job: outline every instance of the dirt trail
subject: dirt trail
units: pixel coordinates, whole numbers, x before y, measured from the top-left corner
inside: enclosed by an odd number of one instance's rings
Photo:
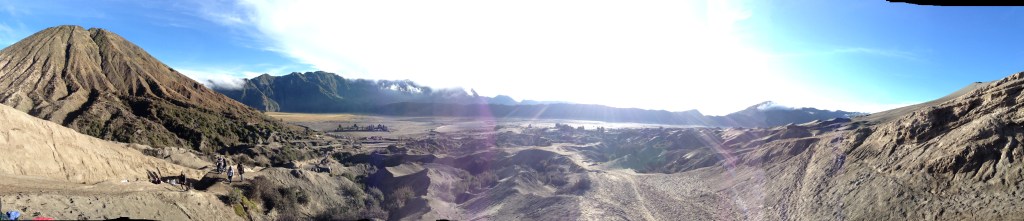
[[[720,214],[716,215],[720,209],[730,210],[731,199],[726,199],[718,193],[711,190],[706,183],[696,177],[671,174],[642,174],[607,163],[598,163],[570,147],[599,145],[599,143],[580,145],[561,143],[556,143],[550,146],[542,147],[528,147],[516,150],[531,149],[547,150],[565,156],[581,167],[585,169],[588,177],[592,182],[592,188],[581,196],[580,207],[582,214],[579,218],[583,220],[670,220],[683,218],[687,219],[714,218],[728,218],[732,216],[729,212],[724,212],[724,217]]]
[[[609,174],[618,176],[622,178],[627,182],[628,182],[636,198],[636,201],[639,202],[638,206],[641,212],[645,219],[650,220],[655,220],[655,218],[647,207],[647,204],[645,199],[640,192],[637,186],[638,185],[634,177],[635,173],[628,173],[622,170],[613,170],[608,172]],[[632,170],[628,172],[633,172]]]
[[[109,219],[123,217],[142,219],[173,220],[241,220],[215,194],[195,191],[183,191],[177,186],[169,184],[154,184],[146,182],[106,182],[95,184],[81,184],[45,178],[4,175],[0,177],[0,198],[5,210],[18,210],[27,217],[44,216],[59,219]]]
[[[574,151],[566,151],[568,157],[577,164],[591,171],[589,175],[591,175],[596,187],[600,187],[628,186],[632,193],[631,195],[627,196],[628,201],[634,201],[635,210],[639,212],[643,219],[648,220],[657,220],[647,207],[648,203],[638,186],[637,181],[635,177],[640,175],[629,169],[611,169],[604,166],[599,169],[591,163],[590,165],[590,160],[578,152]],[[609,195],[601,195],[602,201],[613,202],[617,200],[622,200],[622,195],[619,191],[622,190],[617,188],[613,189],[605,188],[597,191],[604,193],[616,192],[614,198]]]
[[[640,215],[644,220],[657,220],[647,207],[647,203],[639,188],[635,178],[638,174],[630,169],[610,168],[608,166],[595,164],[592,160],[576,151],[565,147],[578,146],[584,147],[597,145],[601,143],[593,143],[582,145],[576,145],[564,143],[557,143],[550,146],[537,148],[554,152],[567,157],[579,166],[587,170],[595,188],[591,191],[598,193],[593,195],[596,201],[610,204],[633,205],[631,213]],[[592,203],[589,199],[581,202],[581,207],[586,211],[591,212],[602,207],[599,203]],[[630,191],[623,193],[619,187],[627,187]],[[600,217],[582,217],[589,220],[594,219],[603,219]],[[584,213],[585,215],[595,215],[591,213]]]

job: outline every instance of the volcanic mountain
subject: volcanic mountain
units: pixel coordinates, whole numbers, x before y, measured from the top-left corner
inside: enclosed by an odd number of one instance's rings
[[[78,26],[57,26],[40,31],[0,51],[0,102],[37,117],[61,124],[85,134],[109,140],[160,146],[187,146],[206,151],[242,143],[254,143],[267,140],[276,131],[294,135],[294,129],[276,122],[255,110],[211,90],[185,76],[157,60],[141,48],[118,35],[104,29],[92,28],[87,30]]]

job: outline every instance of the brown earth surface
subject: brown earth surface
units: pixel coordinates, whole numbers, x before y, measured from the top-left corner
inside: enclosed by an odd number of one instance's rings
[[[299,140],[281,138],[280,142],[307,143],[311,145],[271,148],[245,146],[231,149],[231,166],[245,159],[257,162],[267,153],[282,156],[273,168],[245,165],[245,181],[225,184],[225,174],[209,172],[211,155],[186,148],[158,148],[100,140],[60,126],[59,122],[73,127],[94,118],[92,107],[108,107],[97,112],[130,114],[105,123],[129,122],[153,127],[137,129],[142,137],[161,137],[184,142],[179,133],[166,134],[158,130],[182,119],[194,119],[196,124],[236,121],[201,117],[254,113],[229,107],[217,113],[189,105],[193,98],[202,100],[205,92],[175,90],[156,76],[125,75],[126,82],[106,81],[103,76],[150,68],[119,57],[122,52],[143,53],[123,44],[104,44],[119,39],[104,31],[65,26],[51,29],[0,52],[0,86],[7,85],[0,99],[16,108],[0,105],[0,149],[0,202],[4,208],[63,219],[94,219],[123,217],[178,220],[287,220],[376,218],[390,220],[802,220],[1008,220],[1024,217],[1024,165],[1020,164],[1024,134],[1024,72],[994,82],[975,84],[935,101],[853,119],[832,119],[767,128],[676,128],[657,125],[620,125],[578,121],[503,120],[472,118],[396,118],[350,115],[273,114],[291,122],[324,132],[328,136]],[[206,115],[183,115],[159,123],[139,121],[158,108],[140,112],[133,98],[174,105]],[[76,117],[66,108],[81,109],[78,89],[123,85],[127,93],[102,95]],[[156,184],[145,181],[149,172],[173,175],[184,172],[195,179],[196,190],[184,191],[168,183]],[[338,127],[353,124],[384,124],[395,130],[388,132],[331,132]],[[61,46],[68,51],[82,51],[87,58],[26,55],[9,60],[9,51],[60,53]],[[73,63],[106,56],[118,66],[52,65]],[[221,142],[231,142],[231,133],[212,135],[196,130],[191,132]],[[83,68],[79,75],[58,75],[61,66]],[[21,61],[42,61],[40,65],[23,66]],[[270,117],[256,122],[272,122]]]
[[[78,26],[57,26],[40,31],[0,51],[0,102],[31,115],[64,125],[85,134],[109,140],[158,146],[188,147],[209,152],[241,143],[261,143],[271,139],[273,135],[284,136],[293,133],[294,128],[277,122],[254,110],[211,90],[162,63],[137,46],[118,35],[103,29],[93,28],[87,30]]]
[[[183,193],[166,186],[135,182],[82,184],[67,183],[50,187],[12,191],[30,181],[0,182],[10,195],[19,197],[11,207],[44,208],[63,217],[106,217],[123,214],[138,218],[192,211],[191,204],[214,207],[203,216],[236,218],[222,198],[236,188],[296,188],[308,195],[308,202],[286,209],[255,195],[247,216],[257,220],[373,218],[392,220],[680,220],[729,220],[750,219],[775,220],[1005,220],[1024,216],[1024,206],[1015,199],[1021,197],[1024,168],[1017,161],[1022,154],[1020,101],[1024,101],[1022,73],[884,121],[838,119],[769,128],[669,128],[653,125],[610,128],[570,121],[531,124],[518,121],[489,121],[485,119],[436,119],[359,116],[321,121],[308,117],[295,120],[314,129],[329,129],[343,124],[382,122],[407,132],[406,138],[375,138],[394,132],[326,133],[347,139],[342,145],[328,149],[324,157],[298,161],[290,168],[248,168],[247,181],[230,185],[217,182],[197,192]],[[77,202],[108,203],[119,197],[139,200],[120,212],[103,212],[96,209],[53,202],[72,198]],[[89,200],[89,191],[105,191],[115,189],[132,192]],[[330,168],[329,172],[314,172],[318,165]],[[223,178],[223,174],[206,174],[211,179]],[[259,178],[265,187],[255,187]]]

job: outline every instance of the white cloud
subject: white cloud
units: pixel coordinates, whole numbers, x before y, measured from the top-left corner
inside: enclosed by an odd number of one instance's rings
[[[768,110],[787,109],[792,109],[794,108],[790,107],[784,105],[769,101],[758,105],[755,109],[762,110]]]
[[[242,71],[237,71],[221,69],[191,69],[187,68],[183,69],[179,68],[177,71],[198,82],[203,84],[209,88],[223,88],[234,89],[241,88],[244,84],[246,78],[253,78],[262,74],[262,73]]]
[[[27,35],[24,24],[18,19],[18,17],[30,14],[27,7],[22,7],[16,6],[11,0],[0,0],[0,10],[7,14],[15,19],[4,21],[0,21],[0,49],[18,41]]]
[[[861,54],[878,56],[890,58],[922,62],[926,61],[925,59],[921,58],[919,54],[909,51],[890,49],[863,47],[843,47],[845,48],[840,48],[810,52],[778,54],[782,57],[794,57],[819,56],[849,54]]]
[[[832,54],[833,53],[858,53],[875,55],[894,58],[918,61],[923,61],[923,59],[919,58],[917,54],[910,52],[898,50],[882,49],[873,48],[855,47],[847,48],[833,50]]]
[[[365,1],[252,0],[240,0],[231,7],[214,6],[203,8],[206,19],[243,30],[266,42],[266,49],[280,52],[321,70],[336,72],[348,77],[379,79],[410,79],[429,86],[474,88],[483,95],[505,94],[529,100],[554,100],[656,109],[683,110],[696,108],[705,113],[724,114],[767,100],[801,104],[834,100],[827,97],[815,95],[791,79],[778,65],[777,58],[745,43],[743,39],[749,37],[740,26],[742,21],[756,15],[755,11],[742,8],[742,2],[714,0],[676,1],[538,1]]]
[[[2,48],[15,43],[28,35],[24,32],[24,25],[20,23],[16,23],[12,28],[12,25],[5,22],[0,22],[0,48]]]
[[[1,9],[8,14],[15,17],[22,15],[28,14],[28,11],[24,8],[15,6],[15,5],[12,1],[8,0],[0,0],[0,9]]]
[[[874,113],[897,108],[917,104],[915,103],[894,103],[890,104],[874,103],[869,103],[854,101],[828,100],[823,100],[811,99],[810,102],[787,103],[783,102],[776,102],[764,107],[764,109],[781,108],[793,108],[812,107],[827,110],[840,110],[853,112]]]
[[[15,33],[14,29],[13,29],[8,25],[4,23],[0,22],[0,36],[2,36],[4,37],[12,35],[14,33]]]
[[[835,105],[836,109],[845,110],[852,110],[860,112],[869,113],[875,113],[902,107],[913,105],[918,103],[895,103],[889,104],[867,103],[858,103],[850,102],[848,103],[840,104],[836,106]]]
[[[221,25],[230,26],[239,26],[244,25],[250,22],[247,18],[251,17],[247,15],[246,8],[239,7],[238,3],[233,0],[192,0],[188,1],[184,1],[176,2],[176,7],[184,9],[192,9],[196,15],[202,18]]]

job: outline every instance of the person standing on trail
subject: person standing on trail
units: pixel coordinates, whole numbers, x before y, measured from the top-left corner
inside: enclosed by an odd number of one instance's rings
[[[227,159],[222,157],[221,160],[221,169],[220,169],[222,173],[225,172],[226,172],[228,166],[227,165]]]
[[[232,178],[234,174],[234,172],[233,168],[229,167],[227,171],[227,176],[229,184],[230,183],[232,182]]]
[[[239,174],[240,180],[240,181],[244,181],[244,168],[242,164],[240,162],[237,166],[238,176]]]
[[[216,171],[217,173],[221,173],[222,171],[222,162],[223,158],[222,157],[218,157],[216,160],[215,165],[216,163]]]
[[[187,179],[183,171],[180,175],[179,180],[183,190],[187,191],[188,190]]]

